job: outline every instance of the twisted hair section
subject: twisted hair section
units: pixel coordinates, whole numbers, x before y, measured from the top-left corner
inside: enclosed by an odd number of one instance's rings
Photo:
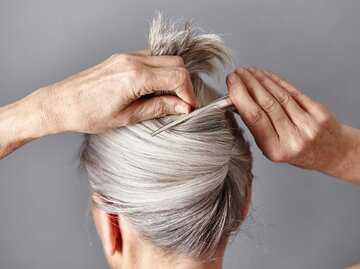
[[[231,233],[237,230],[245,218],[244,211],[251,187],[252,179],[252,159],[249,146],[232,114],[219,109],[212,109],[152,138],[151,132],[178,117],[170,116],[145,121],[128,126],[115,129],[99,134],[86,135],[81,154],[81,162],[88,176],[91,188],[102,196],[103,203],[96,203],[97,207],[108,212],[120,214],[129,221],[144,240],[167,253],[182,255],[195,258],[210,256],[223,244]],[[152,22],[149,37],[149,47],[152,55],[176,55],[182,57],[185,67],[189,71],[199,103],[205,105],[217,97],[216,91],[202,80],[201,73],[215,75],[218,71],[219,63],[226,65],[231,61],[230,55],[222,40],[218,35],[205,33],[188,23],[180,30],[176,22],[166,23],[160,14]],[[159,94],[170,94],[165,91]]]

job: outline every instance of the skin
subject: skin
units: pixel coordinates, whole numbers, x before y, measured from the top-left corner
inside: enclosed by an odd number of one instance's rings
[[[360,184],[360,130],[341,124],[333,113],[326,107],[307,96],[297,88],[271,71],[261,71],[254,67],[248,68],[240,67],[226,77],[229,95],[239,114],[253,135],[258,146],[266,157],[275,162],[285,162],[306,169],[316,170],[331,176],[358,184]],[[360,264],[347,268],[350,269],[360,269]]]
[[[178,113],[186,113],[197,107],[189,75],[181,58],[172,56],[150,56],[146,50],[132,53],[114,55],[105,61],[96,66],[49,86],[41,88],[15,103],[0,107],[0,160],[28,142],[43,136],[65,132],[99,133],[108,129],[131,124],[143,120]],[[276,162],[286,162],[307,169],[317,170],[326,174],[356,183],[360,183],[360,166],[357,161],[360,156],[360,130],[341,124],[328,108],[307,96],[295,87],[270,71],[260,71],[255,68],[247,68],[240,67],[226,77],[230,97],[242,119],[253,135],[257,144],[267,158]],[[97,230],[102,242],[105,254],[111,268],[189,268],[221,268],[225,247],[220,247],[215,256],[216,260],[201,264],[185,257],[164,257],[159,250],[143,241],[123,216],[106,213],[93,207],[93,214]],[[143,98],[159,90],[171,90],[174,95]]]
[[[149,56],[149,51],[140,51],[132,53],[112,55],[109,59],[93,67],[54,84],[37,90],[28,96],[14,103],[0,107],[0,159],[6,156],[28,142],[43,136],[65,132],[99,133],[108,129],[128,125],[139,121],[171,114],[186,113],[197,107],[195,95],[193,91],[189,73],[185,68],[181,57],[171,56]],[[148,98],[143,97],[160,90],[172,91],[175,95],[166,95]]]
[[[227,243],[227,238],[214,254],[209,261],[199,263],[199,261],[187,257],[176,255],[166,255],[159,249],[145,241],[128,221],[125,217],[120,214],[111,214],[103,211],[97,208],[92,203],[92,213],[97,231],[102,243],[104,254],[109,264],[112,269],[166,269],[170,268],[175,269],[221,269],[224,255]],[[250,207],[251,196],[252,190],[250,189],[244,208],[244,216],[248,215]],[[104,203],[100,195],[95,191],[92,196],[92,200],[98,204]]]
[[[275,162],[285,162],[306,169],[316,170],[329,175],[355,183],[360,184],[360,167],[359,163],[360,155],[360,130],[341,124],[336,117],[327,107],[313,100],[291,84],[272,72],[258,70],[254,67],[250,68],[239,67],[226,78],[230,97],[242,119],[254,137],[257,144],[267,158]]]
[[[170,268],[177,269],[221,269],[226,243],[217,250],[210,261],[199,263],[199,261],[184,256],[174,255],[166,255],[159,249],[144,240],[126,219],[120,214],[109,214],[92,206],[92,212],[96,228],[102,243],[104,254],[109,264],[111,269],[166,269]],[[101,202],[100,197],[97,193],[93,193],[93,199]]]

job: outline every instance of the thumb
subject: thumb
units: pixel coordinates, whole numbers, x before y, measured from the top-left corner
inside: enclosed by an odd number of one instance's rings
[[[173,114],[188,114],[191,110],[191,106],[178,97],[170,95],[165,95],[161,96],[152,97],[147,99],[139,99],[131,104],[120,113],[120,117],[122,118],[122,122],[126,122],[128,126],[129,125],[141,121]]]

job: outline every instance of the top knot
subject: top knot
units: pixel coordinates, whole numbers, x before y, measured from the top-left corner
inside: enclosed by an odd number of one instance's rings
[[[212,92],[214,91],[210,86],[205,84],[198,74],[203,73],[212,75],[218,72],[218,62],[225,66],[231,64],[231,55],[222,38],[218,35],[209,33],[207,35],[201,28],[191,25],[191,22],[187,20],[183,22],[179,21],[164,21],[162,14],[158,13],[154,18],[150,27],[149,40],[149,47],[151,55],[155,56],[164,55],[170,55],[182,57],[186,68],[190,73],[194,88],[194,92],[200,100],[199,104],[204,105],[216,98],[217,94]],[[160,94],[170,94],[172,93],[164,91]],[[205,100],[201,100],[204,96],[208,96]]]

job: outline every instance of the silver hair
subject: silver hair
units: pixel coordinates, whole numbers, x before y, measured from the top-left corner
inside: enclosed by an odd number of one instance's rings
[[[234,118],[232,112],[226,112],[219,109],[213,109],[205,113],[156,136],[152,137],[150,133],[178,116],[169,116],[145,121],[128,126],[115,129],[99,134],[86,135],[81,154],[81,162],[87,173],[92,190],[99,193],[103,199],[103,203],[94,202],[96,207],[111,213],[119,213],[129,221],[143,239],[167,253],[195,258],[210,256],[224,243],[230,234],[238,229],[244,219],[244,208],[250,192],[252,180],[252,159],[249,146]],[[186,23],[184,29],[179,30],[174,22],[167,24],[159,14],[152,22],[149,38],[150,51],[152,55],[177,55],[182,57],[191,77],[198,100],[203,106],[217,97],[216,91],[202,80],[199,73],[215,74],[218,70],[217,61],[226,64],[230,62],[230,56],[220,37],[214,34],[204,34],[201,30]]]

